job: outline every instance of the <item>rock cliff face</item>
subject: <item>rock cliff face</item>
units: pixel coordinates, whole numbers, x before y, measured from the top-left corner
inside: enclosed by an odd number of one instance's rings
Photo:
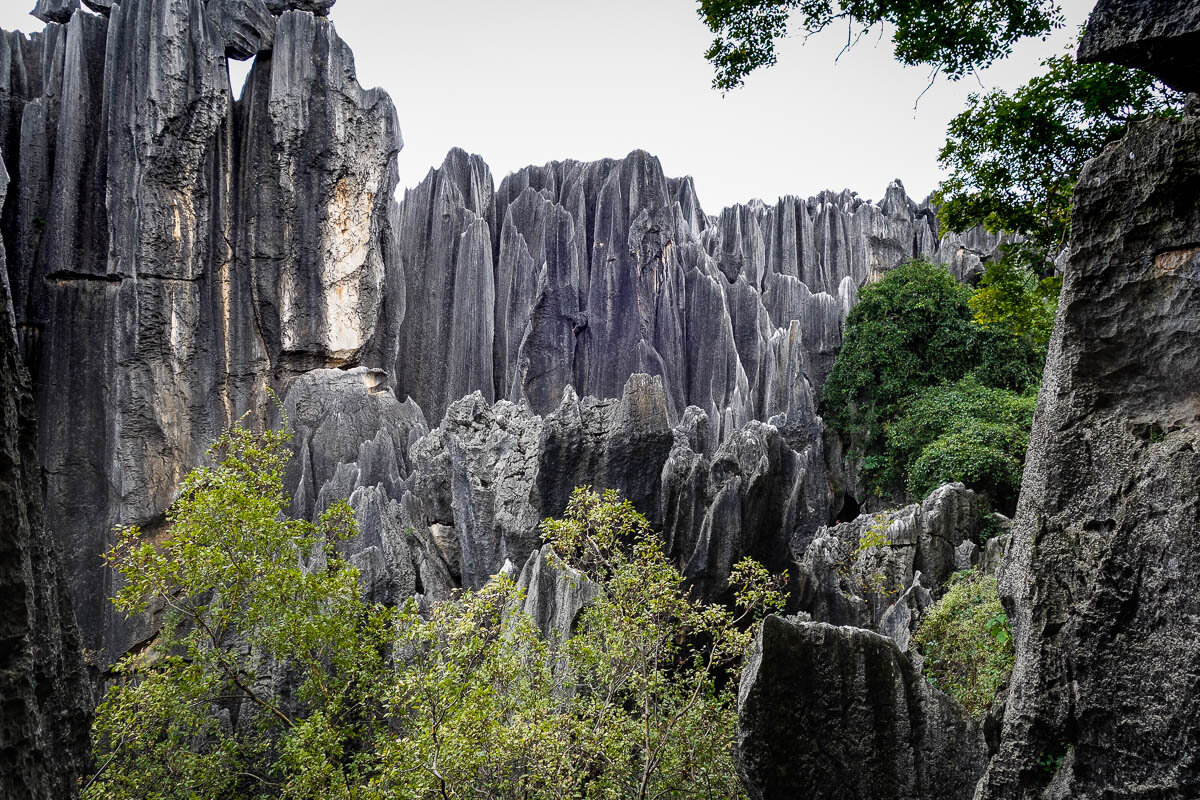
[[[35,383],[49,527],[56,532],[87,643],[115,654],[138,635],[113,618],[106,600],[113,578],[100,564],[112,524],[158,525],[183,475],[202,457],[208,441],[238,416],[263,405],[265,388],[310,367],[343,364],[370,339],[383,312],[403,307],[403,290],[384,298],[384,261],[393,259],[390,212],[395,181],[393,159],[400,146],[395,110],[385,94],[360,89],[354,80],[352,58],[326,18],[253,0],[132,0],[90,5],[104,14],[77,10],[78,3],[38,5],[53,22],[33,37],[4,33],[0,46],[0,149],[15,182],[2,216],[18,331]],[[226,59],[259,53],[242,103],[232,100]]]
[[[73,797],[87,757],[89,720],[92,707],[67,583],[43,519],[40,472],[37,461],[34,405],[28,375],[19,355],[5,264],[5,249],[0,245],[0,608],[0,695],[5,699],[0,720],[0,797],[52,800]],[[0,202],[10,180],[0,164]]]
[[[415,591],[434,596],[524,561],[537,548],[536,521],[561,510],[572,485],[589,483],[622,489],[666,532],[672,552],[703,591],[720,594],[730,564],[748,552],[781,569],[838,507],[814,402],[840,344],[842,324],[860,286],[914,254],[940,260],[966,277],[998,243],[987,235],[938,239],[932,212],[908,199],[898,181],[874,204],[847,192],[737,206],[708,217],[690,180],[669,178],[647,153],[589,163],[566,161],[523,169],[496,184],[483,161],[456,149],[398,204],[394,161],[401,144],[395,111],[386,94],[357,85],[352,55],[328,19],[330,0],[87,0],[42,0],[36,13],[49,23],[40,34],[0,36],[0,153],[14,181],[0,221],[21,349],[34,379],[49,528],[56,533],[87,645],[114,656],[146,632],[114,616],[106,599],[115,587],[101,560],[113,524],[158,527],[180,481],[219,431],[247,412],[270,419],[274,389],[297,427],[297,461],[291,477],[298,513],[313,514],[335,497],[349,495],[364,527],[353,554],[380,597]],[[256,58],[241,98],[232,97],[227,59]]]
[[[1200,567],[1200,391],[1195,377],[1200,373],[1200,118],[1139,124],[1086,167],[1077,187],[1070,260],[1031,443],[1010,557],[1000,585],[1014,621],[1017,656],[999,750],[978,796],[985,798],[1187,798],[1200,796],[1200,686],[1200,605],[1192,578]],[[1101,2],[1091,20],[1081,55],[1140,64],[1187,90],[1198,87],[1197,8],[1191,3]]]

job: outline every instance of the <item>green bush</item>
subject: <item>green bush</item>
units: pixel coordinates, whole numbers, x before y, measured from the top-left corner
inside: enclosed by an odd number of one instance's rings
[[[1010,391],[1003,403],[1011,406],[1011,393],[1024,393],[1039,383],[1045,355],[1029,337],[1015,336],[1006,330],[976,324],[970,305],[973,290],[957,282],[943,267],[916,259],[887,273],[880,282],[864,287],[848,318],[843,344],[823,391],[821,410],[827,423],[846,438],[852,451],[863,457],[863,477],[872,491],[881,496],[906,487],[910,467],[928,445],[944,433],[967,433],[961,425],[939,429],[935,436],[909,436],[902,453],[890,446],[888,431],[908,413],[915,397],[972,375],[975,387]],[[924,469],[930,476],[939,472],[943,458]],[[998,395],[980,395],[980,404],[992,403]],[[952,418],[960,423],[971,416],[953,412]]]
[[[927,611],[914,638],[914,644],[925,658],[924,673],[929,681],[958,701],[974,716],[980,717],[987,711],[997,692],[1007,681],[1015,659],[1010,625],[1000,602],[995,579],[972,570],[954,574],[944,596]]]
[[[896,421],[887,428],[885,479],[895,483],[903,482],[912,497],[923,497],[945,482],[960,481],[987,495],[995,506],[1011,514],[1016,502],[1036,399],[1032,392],[1022,394],[982,385],[973,375],[954,383],[930,387],[904,402]]]
[[[1030,264],[1031,259],[1038,266],[1036,257],[1030,257],[1026,249],[1012,246],[1006,256],[988,265],[969,303],[976,323],[1018,337],[1027,337],[1041,348],[1046,347],[1052,331],[1062,280],[1059,276],[1041,277]]]

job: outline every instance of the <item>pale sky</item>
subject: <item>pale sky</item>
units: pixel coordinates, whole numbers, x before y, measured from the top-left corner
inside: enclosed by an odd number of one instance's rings
[[[976,78],[936,82],[913,109],[928,80],[927,68],[903,68],[893,60],[890,39],[870,36],[834,62],[846,39],[844,28],[804,41],[796,35],[782,45],[778,66],[751,75],[745,87],[724,96],[710,88],[712,70],[702,56],[712,37],[696,14],[697,0],[340,0],[330,12],[340,34],[354,49],[360,83],[387,89],[396,104],[406,145],[399,157],[401,189],[414,185],[456,145],[485,157],[496,179],[527,164],[565,158],[588,160],[646,149],[660,158],[668,176],[693,175],[706,212],[758,196],[771,203],[781,194],[811,195],[823,189],[849,188],[868,198],[879,198],[890,180],[901,177],[911,197],[920,200],[934,189],[941,175],[936,160],[948,121],[964,107],[966,95],[981,86],[1011,89],[1033,76],[1039,59],[1065,49],[1094,0],[1063,0],[1069,24],[1051,42],[1023,42],[1011,58]],[[32,31],[41,25],[24,11],[34,0],[0,0],[0,28]]]

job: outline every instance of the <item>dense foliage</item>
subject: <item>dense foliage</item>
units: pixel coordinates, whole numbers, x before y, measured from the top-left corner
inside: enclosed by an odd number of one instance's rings
[[[741,85],[751,71],[776,64],[776,42],[788,34],[790,21],[796,17],[804,34],[816,33],[844,20],[848,31],[847,45],[879,24],[891,28],[896,58],[906,65],[928,64],[954,80],[1009,55],[1015,42],[1029,36],[1043,36],[1063,24],[1060,5],[1053,0],[960,0],[951,4],[931,0],[763,0],[700,0],[699,14],[716,37],[706,56],[716,69],[713,86],[726,91]]]
[[[973,386],[1020,394],[1039,384],[1044,354],[1028,340],[974,323],[970,307],[971,289],[958,283],[943,267],[914,260],[887,273],[881,281],[864,287],[848,317],[843,345],[823,390],[822,412],[827,423],[849,441],[852,449],[863,457],[863,474],[875,493],[884,494],[903,485],[914,461],[922,455],[926,447],[943,435],[964,432],[961,427],[948,426],[935,433],[914,423],[890,446],[887,431],[905,415],[922,409],[912,399],[929,389],[973,375]],[[947,476],[946,460],[933,458],[922,474]],[[943,442],[941,449],[953,448],[956,442]],[[956,399],[934,397],[930,403]],[[960,474],[953,479],[964,480],[968,475]]]
[[[914,638],[914,644],[925,657],[924,672],[929,681],[954,698],[976,717],[982,716],[991,704],[997,691],[1006,683],[1015,660],[1010,624],[998,598],[996,579],[973,572],[961,572],[953,576],[945,595],[927,611]]]
[[[1068,242],[1073,191],[1084,164],[1107,144],[1121,137],[1131,122],[1148,116],[1177,113],[1183,98],[1145,73],[1111,64],[1080,64],[1069,53],[1042,61],[1042,73],[1010,94],[999,90],[969,95],[968,108],[952,120],[938,160],[948,173],[935,195],[943,228],[960,232],[976,226],[1013,235],[1001,259],[989,265],[970,304],[980,325],[998,326],[1045,346],[1051,331],[1061,279],[1054,275],[1053,261]]]
[[[960,481],[987,495],[997,507],[1010,514],[1015,509],[1036,401],[1034,392],[1019,393],[983,385],[972,375],[954,383],[929,386],[905,402],[895,422],[888,427],[884,475],[889,481],[898,484],[903,482],[910,496],[920,499],[947,482]]]
[[[345,503],[334,504],[315,524],[285,518],[286,432],[253,433],[238,425],[213,446],[211,467],[195,470],[169,514],[169,539],[154,543],[135,528],[123,530],[109,559],[127,581],[114,602],[127,615],[162,610],[161,631],[146,647],[123,658],[97,716],[94,732],[96,774],[84,787],[87,800],[254,797],[338,800],[389,798],[728,798],[742,795],[732,762],[737,671],[750,645],[749,619],[782,604],[777,584],[753,561],[739,563],[733,579],[742,614],[691,600],[643,517],[612,493],[575,492],[564,517],[543,526],[559,567],[592,586],[595,596],[566,642],[544,641],[521,610],[522,598],[511,580],[500,575],[483,588],[422,610],[414,600],[394,609],[364,601],[357,571],[338,554],[337,542],[355,533],[354,518]]]
[[[1022,245],[1010,245],[1003,256],[987,265],[978,286],[968,302],[976,323],[1030,341],[1041,350],[1046,350],[1052,332],[1062,280],[1060,276],[1041,277],[1027,260],[1031,252]]]

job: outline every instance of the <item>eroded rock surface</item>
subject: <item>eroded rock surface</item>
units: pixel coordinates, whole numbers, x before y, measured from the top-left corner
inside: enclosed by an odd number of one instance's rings
[[[772,615],[763,621],[752,656],[743,673],[739,694],[738,767],[749,793],[756,800],[912,800],[958,800],[970,797],[987,761],[982,730],[959,705],[929,685],[891,639],[862,629],[786,620]]]
[[[1014,625],[1016,658],[998,750],[980,794],[980,798],[1187,798],[1200,796],[1200,684],[1200,604],[1192,579],[1200,567],[1200,344],[1200,118],[1140,123],[1086,166],[1076,188],[1071,251],[1005,568],[1001,571],[1001,590]],[[1196,75],[1194,3],[1104,3],[1092,18],[1084,47],[1091,55],[1129,63],[1121,53],[1140,52],[1145,65],[1172,80],[1181,64]]]
[[[403,290],[386,292],[385,262],[392,258],[391,211],[399,137],[394,110],[385,94],[363,90],[355,83],[352,58],[327,19],[297,10],[273,17],[260,0],[167,3],[156,0],[128,0],[105,8],[106,16],[77,12],[33,35],[3,34],[0,46],[0,152],[15,181],[1,221],[18,332],[35,383],[49,527],[56,533],[87,645],[114,655],[142,634],[114,616],[107,598],[115,587],[100,558],[116,523],[158,528],[184,474],[201,461],[208,443],[235,419],[266,406],[265,390],[302,371],[352,362],[374,334],[377,320],[403,310]],[[232,100],[226,59],[260,53],[243,101]]]
[[[1017,655],[1001,749],[989,773],[984,798],[1036,797],[1050,784],[1055,797],[1192,797],[1200,791],[1195,742],[1200,739],[1200,604],[1190,578],[1200,567],[1200,399],[1195,378],[1200,370],[1200,118],[1140,125],[1088,166],[1078,185],[1072,251],[1029,452],[1023,488],[1001,587],[1013,617]]]
[[[49,531],[45,529],[42,507],[42,481],[36,451],[37,433],[30,382],[18,351],[8,282],[5,276],[5,249],[0,245],[0,608],[0,695],[5,699],[0,720],[0,796],[33,800],[61,800],[75,796],[86,764],[92,703],[67,583]],[[10,179],[0,163],[0,203]]]
[[[1108,62],[1150,71],[1178,90],[1188,92],[1200,92],[1200,6],[1190,0],[1100,0],[1093,10],[1079,49],[1079,60],[1086,62]]]
[[[406,585],[434,600],[444,598],[457,586],[479,587],[508,563],[522,564],[542,546],[538,527],[543,518],[561,515],[575,486],[614,489],[635,504],[663,534],[667,550],[699,592],[721,597],[734,562],[752,554],[778,573],[788,570],[792,541],[806,538],[827,518],[830,492],[818,442],[797,453],[774,425],[752,421],[718,447],[703,444],[703,412],[693,406],[673,428],[661,378],[642,374],[631,376],[618,399],[579,398],[568,386],[555,410],[541,417],[524,402],[499,401],[489,405],[478,392],[453,403],[437,427],[427,432],[412,400],[400,405],[387,387],[371,384],[379,373],[363,369],[312,371],[292,383],[284,404],[296,430],[298,456],[287,477],[295,514],[314,518],[334,499],[348,496],[353,507],[364,496],[376,498],[366,517],[360,512],[364,548],[378,547],[390,574],[413,576]],[[388,539],[369,536],[373,530],[403,532]],[[405,456],[399,455],[406,439],[410,444]]]
[[[965,545],[976,547],[985,506],[983,498],[959,483],[943,485],[922,502],[896,510],[862,515],[856,520],[820,530],[808,545],[797,552],[796,608],[818,621],[871,629],[892,637],[904,651],[920,620],[921,612],[930,605],[954,572],[964,567],[959,564],[958,552]]]

